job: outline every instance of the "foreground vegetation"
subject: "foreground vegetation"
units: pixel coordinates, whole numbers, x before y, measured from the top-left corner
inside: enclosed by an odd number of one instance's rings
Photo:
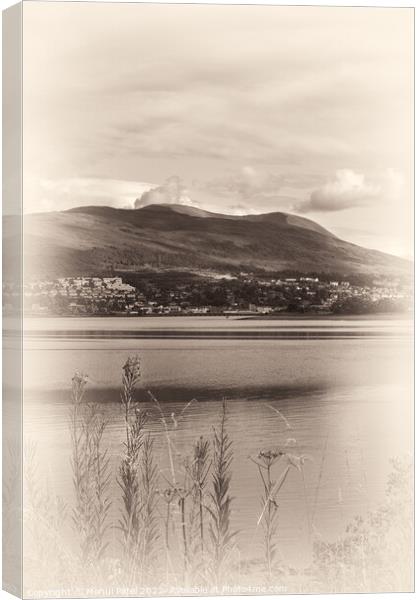
[[[74,501],[71,507],[52,497],[39,478],[36,467],[36,448],[27,447],[25,462],[25,522],[27,527],[26,558],[27,577],[33,593],[58,596],[91,595],[144,595],[224,593],[339,592],[406,591],[412,589],[412,470],[409,462],[394,461],[384,504],[368,514],[349,523],[343,535],[333,542],[323,539],[312,530],[313,558],[311,566],[300,572],[293,569],[280,558],[278,521],[282,494],[292,470],[298,470],[303,479],[307,456],[292,451],[286,441],[283,448],[263,449],[249,460],[260,490],[260,507],[256,515],[260,557],[251,561],[244,560],[232,520],[232,507],[239,500],[232,498],[231,483],[234,476],[234,449],[229,434],[229,417],[227,403],[222,400],[218,422],[208,437],[199,437],[193,444],[189,454],[182,456],[176,449],[172,435],[189,404],[178,414],[167,415],[156,397],[149,392],[149,404],[137,402],[135,392],[141,377],[141,364],[138,357],[129,357],[122,369],[121,400],[121,417],[124,433],[117,470],[114,474],[104,435],[109,427],[99,404],[89,402],[86,392],[87,376],[77,373],[73,376],[69,422]],[[165,439],[168,469],[159,464],[151,428],[151,414],[158,415]],[[285,431],[291,428],[283,414],[277,413]],[[111,493],[111,483],[117,479],[119,498]]]

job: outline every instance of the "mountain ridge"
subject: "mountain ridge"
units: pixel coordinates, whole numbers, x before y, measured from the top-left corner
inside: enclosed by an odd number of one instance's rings
[[[121,209],[105,206],[92,206],[72,208],[66,211],[25,215],[25,268],[33,277],[50,278],[95,274],[116,271],[133,271],[179,268],[195,271],[204,269],[225,272],[279,271],[292,269],[303,272],[361,273],[382,276],[406,276],[410,270],[410,261],[344,241],[310,219],[282,212],[242,215],[223,215],[183,205],[154,204],[135,209]]]
[[[191,217],[196,218],[208,218],[228,220],[233,220],[262,221],[278,217],[289,219],[293,219],[297,226],[309,229],[332,236],[336,236],[315,222],[307,218],[292,214],[280,211],[273,211],[266,213],[249,213],[241,215],[218,213],[187,205],[177,204],[162,203],[160,204],[151,204],[141,208],[125,209],[118,209],[113,207],[103,206],[97,206],[75,207],[62,212],[79,212],[83,213],[98,212],[102,210],[117,211],[124,213],[132,212],[145,214],[143,212],[158,211],[164,209]]]

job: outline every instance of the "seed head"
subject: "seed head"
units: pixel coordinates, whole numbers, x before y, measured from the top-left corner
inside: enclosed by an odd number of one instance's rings
[[[124,374],[127,379],[131,381],[136,381],[140,376],[140,359],[138,355],[134,355],[129,357],[123,367]]]

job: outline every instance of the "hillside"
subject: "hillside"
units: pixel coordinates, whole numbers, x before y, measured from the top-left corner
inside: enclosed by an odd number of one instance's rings
[[[309,219],[279,212],[266,214],[238,216],[217,214],[181,205],[151,205],[140,209],[128,210],[105,207],[82,207],[61,212],[33,214],[25,216],[25,268],[32,278],[53,278],[69,276],[98,274],[111,271],[177,268],[193,270],[209,269],[224,272],[263,270],[274,271],[293,269],[304,272],[315,271],[385,275],[405,275],[411,266],[408,261],[343,241]]]

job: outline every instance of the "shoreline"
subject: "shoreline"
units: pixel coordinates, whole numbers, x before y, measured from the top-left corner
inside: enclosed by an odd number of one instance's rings
[[[350,320],[391,320],[395,319],[402,320],[414,320],[414,314],[409,312],[402,313],[390,313],[338,314],[330,313],[326,314],[310,313],[292,313],[266,314],[236,315],[232,314],[228,315],[220,314],[163,314],[141,315],[111,314],[50,315],[36,314],[26,314],[23,319],[87,319],[104,318],[131,319],[135,320],[140,319],[163,318],[161,319],[176,318],[180,319],[183,318],[193,319],[206,318],[219,319],[223,317],[227,320],[248,320],[252,321],[269,320],[277,321],[284,320]],[[13,315],[4,314],[5,317],[13,317]]]

